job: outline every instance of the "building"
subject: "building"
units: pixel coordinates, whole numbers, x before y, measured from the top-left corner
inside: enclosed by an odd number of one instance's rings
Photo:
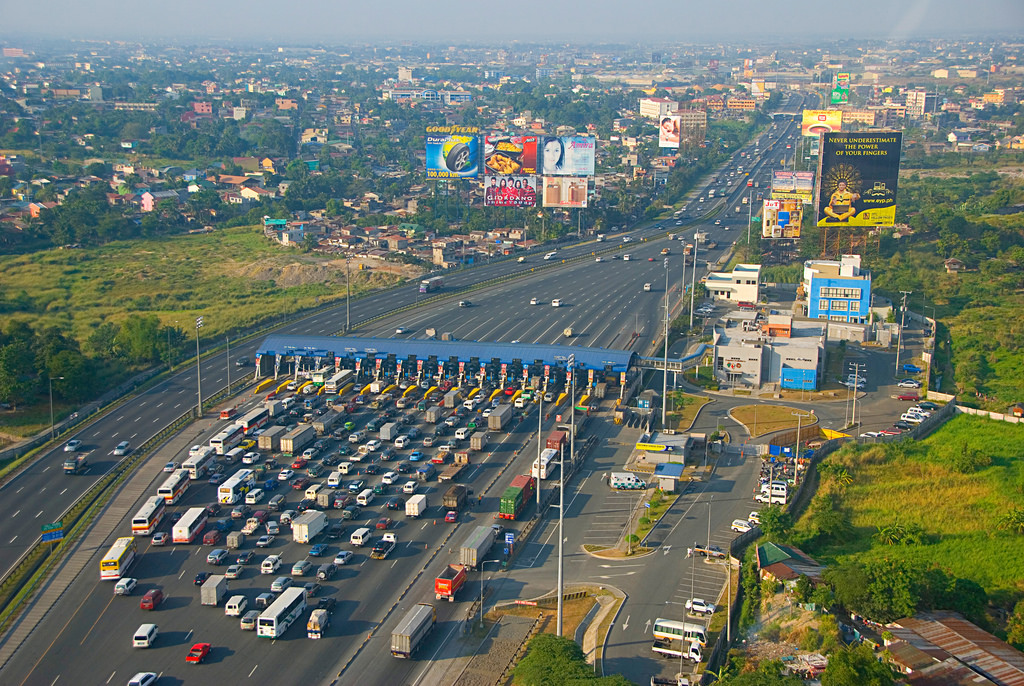
[[[782,388],[798,390],[816,390],[824,372],[826,336],[824,326],[815,322],[794,323],[791,316],[772,315],[766,319],[753,313],[741,313],[715,326],[713,337],[714,373],[720,383],[751,388],[760,388],[766,384],[775,384]]]
[[[927,114],[934,113],[937,107],[937,96],[933,93],[929,93],[923,89],[914,89],[906,92],[906,101],[907,115],[911,117],[922,118]]]
[[[399,81],[406,82],[411,82],[413,78],[412,68],[408,67],[403,67],[399,66],[397,72],[397,77]]]
[[[822,319],[839,322],[860,323],[868,323],[871,300],[871,273],[860,269],[860,255],[842,255],[840,262],[811,260],[804,263],[803,290],[808,300],[808,317],[812,319]]]
[[[755,264],[737,264],[731,273],[719,272],[710,272],[706,278],[705,285],[712,297],[717,300],[726,300],[741,303],[756,303],[759,299],[759,290],[761,265]]]
[[[657,97],[649,97],[639,99],[639,115],[645,118],[658,120],[665,116],[676,113],[679,108],[678,102],[670,99]]]
[[[730,97],[727,101],[726,105],[728,110],[751,111],[756,110],[757,104],[757,100],[750,98],[740,98]]]

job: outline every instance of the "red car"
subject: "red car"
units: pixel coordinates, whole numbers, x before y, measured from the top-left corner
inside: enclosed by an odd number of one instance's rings
[[[300,457],[295,460],[290,466],[293,469],[305,469],[308,463],[308,460]]]
[[[376,524],[376,529],[381,530],[388,529],[392,523],[392,519],[388,517],[383,517],[378,520]]]
[[[510,385],[504,390],[505,395],[510,396],[514,395],[518,389],[519,388],[515,385]]]
[[[445,516],[445,523],[453,523],[457,522],[458,513],[455,511],[448,511]]]
[[[155,610],[160,604],[164,598],[162,591],[157,587],[146,592],[140,601],[140,609],[145,610]]]
[[[212,646],[208,643],[196,643],[191,648],[186,658],[186,663],[191,663],[198,664],[203,662],[210,652]]]
[[[920,400],[919,394],[902,394],[897,396],[897,399],[901,401],[910,401],[915,402]]]

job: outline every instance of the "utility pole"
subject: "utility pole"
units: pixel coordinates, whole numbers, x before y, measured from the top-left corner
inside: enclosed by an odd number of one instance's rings
[[[346,321],[345,332],[347,335],[350,331],[350,310],[351,294],[350,271],[350,259],[346,256],[346,286],[347,290],[346,305]]]
[[[557,609],[556,634],[562,637],[563,629],[563,599],[564,535],[563,531],[564,515],[564,489],[565,475],[564,452],[563,450],[559,473],[559,508],[557,584]],[[570,464],[574,461],[575,421],[575,354],[570,354],[568,361],[568,366],[570,377],[570,403],[571,407],[570,438]]]
[[[853,408],[850,426],[856,426],[857,421],[856,418],[857,392],[859,389],[859,381],[862,377],[861,373],[866,364],[862,363],[853,363],[854,373],[853,398]]]
[[[691,274],[691,289],[689,325],[692,330],[693,325],[693,318],[695,287],[695,276],[697,259],[698,243],[698,236],[701,231],[697,230],[694,235],[693,264]]]
[[[668,371],[667,367],[669,342],[669,293],[668,289],[669,285],[669,261],[667,257],[664,259],[666,292],[665,299],[664,349],[663,391],[662,396],[662,429],[664,430],[667,426],[667,377]]]
[[[798,417],[798,427],[795,444],[794,457],[798,459],[800,452],[800,444],[802,424],[801,425],[802,419],[814,416],[813,410],[806,414],[798,412],[793,412],[792,415]],[[794,465],[794,471],[795,469],[795,463]]]
[[[538,434],[537,439],[538,443],[537,458],[536,484],[537,502],[537,514],[540,515],[541,499],[540,490],[540,474],[541,464],[542,442],[543,420],[543,393],[542,389],[538,389],[539,399],[538,424]]]
[[[896,355],[895,374],[899,376],[900,366],[900,353],[902,346],[903,327],[905,323],[906,303],[907,297],[913,293],[909,291],[901,291],[902,298],[901,319],[901,325],[898,335],[898,339]]]
[[[197,413],[197,418],[202,418],[202,412],[201,379],[200,350],[199,345],[199,330],[204,324],[202,316],[196,318],[195,324],[196,336],[197,364],[197,394],[198,398]]]

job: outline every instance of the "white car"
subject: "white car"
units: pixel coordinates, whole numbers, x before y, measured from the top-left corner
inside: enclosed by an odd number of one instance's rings
[[[878,431],[868,431],[868,432],[861,433],[859,437],[866,438],[874,438],[878,437],[882,435],[882,433]]]
[[[749,531],[753,528],[748,520],[737,519],[732,522],[731,526],[731,530],[735,532],[744,533]]]
[[[128,686],[151,686],[156,683],[158,676],[156,673],[150,672],[139,672],[132,677],[128,683]]]
[[[760,524],[760,516],[759,511],[751,511],[748,515],[748,521],[754,524]]]
[[[540,300],[538,298],[534,297],[530,300],[530,305],[538,305],[540,304]]]
[[[404,327],[401,326],[396,328],[395,333],[398,334],[403,334],[408,332],[408,328]]]
[[[901,379],[897,384],[898,387],[903,388],[907,388],[916,389],[921,388],[922,384],[918,381],[913,379]]]
[[[559,299],[553,299],[551,302],[551,306],[554,307],[560,307],[562,303],[563,302]]]
[[[283,469],[278,476],[278,480],[283,481],[287,481],[291,479],[296,473],[291,469]]]
[[[131,594],[137,585],[137,579],[129,577],[123,577],[118,580],[114,588],[114,594],[119,595],[126,596]]]
[[[121,441],[115,448],[113,452],[113,456],[123,456],[127,455],[130,451],[130,445],[129,441]]]
[[[482,413],[482,417],[484,418],[488,418],[492,413],[493,412],[492,408],[486,408]]]
[[[399,478],[398,473],[393,471],[389,471],[382,476],[382,483],[387,485],[391,485],[395,483]]]
[[[338,553],[334,559],[333,564],[338,565],[343,565],[347,564],[349,560],[353,557],[353,553],[348,550],[343,550]]]
[[[724,225],[723,230],[728,231],[729,229],[729,227]]]
[[[179,468],[179,464],[176,462],[169,462],[164,465],[163,472],[171,473],[175,471]]]
[[[597,263],[602,263],[603,261],[603,257],[599,256],[595,259],[596,264]]]
[[[363,436],[363,432],[357,431],[349,435],[348,440],[352,444],[358,443],[362,440]]]
[[[699,614],[712,615],[716,610],[716,606],[702,599],[694,598],[686,601],[685,608],[693,614]]]
[[[382,444],[379,439],[370,439],[365,445],[369,453],[370,452],[375,452],[380,448]]]
[[[78,439],[71,439],[63,448],[64,452],[75,452],[79,450],[82,445],[82,441]]]

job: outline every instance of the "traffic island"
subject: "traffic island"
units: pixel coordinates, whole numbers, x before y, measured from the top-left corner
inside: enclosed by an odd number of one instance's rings
[[[743,427],[752,438],[785,430],[801,428],[801,434],[804,428],[815,426],[818,422],[817,416],[798,407],[781,405],[759,404],[735,407],[729,411],[729,416]]]

